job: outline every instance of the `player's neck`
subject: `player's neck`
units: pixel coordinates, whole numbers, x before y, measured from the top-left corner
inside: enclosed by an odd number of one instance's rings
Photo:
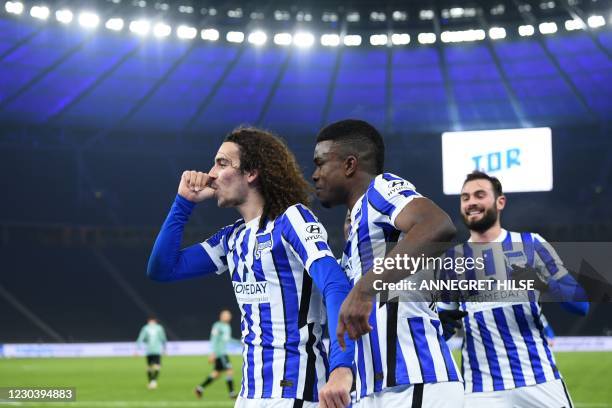
[[[368,187],[371,182],[376,176],[365,173],[361,173],[358,175],[356,175],[354,182],[349,191],[347,197],[346,204],[350,212],[354,206],[359,199],[366,191]]]
[[[246,223],[250,222],[252,220],[261,216],[263,212],[264,204],[264,197],[257,191],[253,190],[250,191],[248,196],[244,203],[236,207],[240,214]]]
[[[500,235],[502,231],[501,225],[498,220],[492,227],[487,230],[483,232],[473,231],[475,230],[470,230],[470,237],[472,242],[479,243],[486,243],[495,241]]]

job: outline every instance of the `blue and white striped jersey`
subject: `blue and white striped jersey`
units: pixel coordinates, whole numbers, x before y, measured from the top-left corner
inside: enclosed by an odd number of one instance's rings
[[[321,295],[307,271],[314,261],[325,256],[334,256],[327,245],[327,232],[307,207],[298,204],[288,208],[284,213],[260,229],[258,218],[246,223],[241,219],[234,224],[226,227],[201,244],[216,266],[218,274],[229,271],[242,316],[243,364],[241,396],[245,398],[295,398],[310,401],[318,401],[318,391],[325,383],[329,368],[326,352],[321,341],[323,325],[327,319]]]
[[[435,309],[435,304],[430,297],[429,301],[401,302],[374,302],[373,309],[369,322],[374,329],[356,342],[356,395],[360,398],[392,386],[409,384],[460,381],[460,376],[442,334],[442,328]],[[366,273],[373,267],[374,258],[385,258],[387,243],[394,243],[403,238],[403,233],[395,227],[395,219],[404,207],[413,199],[421,196],[410,182],[389,173],[384,173],[376,177],[351,211],[351,226],[341,264],[353,286]]]
[[[540,306],[537,302],[540,294],[536,291],[520,292],[507,291],[496,294],[495,301],[482,302],[438,303],[439,308],[460,308],[468,313],[463,322],[465,333],[462,349],[462,369],[467,393],[498,391],[537,384],[561,378],[552,353],[545,338]],[[503,230],[494,242],[485,244],[465,243],[448,250],[446,256],[456,259],[460,257],[483,257],[484,269],[470,269],[459,275],[453,270],[441,270],[440,279],[485,279],[506,280],[511,279],[511,265],[515,264],[522,267],[526,265],[536,268],[543,279],[559,279],[569,273],[552,247],[538,234],[526,232],[520,233]],[[491,296],[479,293],[472,293],[477,298]]]

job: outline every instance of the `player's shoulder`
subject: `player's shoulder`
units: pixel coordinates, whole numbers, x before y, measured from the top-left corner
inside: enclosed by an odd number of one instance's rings
[[[279,217],[281,220],[286,219],[293,223],[319,223],[318,219],[311,209],[302,203],[296,203],[296,204],[289,206]]]
[[[545,238],[542,237],[539,233],[526,231],[507,231],[506,240],[508,236],[512,242],[523,242],[527,241],[536,242],[534,241],[542,242],[546,242]]]
[[[390,196],[406,190],[415,190],[415,187],[412,183],[405,179],[392,173],[383,173],[376,176],[370,188],[374,189],[385,196]]]

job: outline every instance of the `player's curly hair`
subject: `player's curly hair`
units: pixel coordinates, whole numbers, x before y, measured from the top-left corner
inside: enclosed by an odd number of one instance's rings
[[[260,220],[259,228],[264,228],[266,220],[273,220],[285,211],[290,206],[299,203],[308,205],[311,187],[304,177],[295,158],[283,140],[277,136],[267,131],[253,127],[242,126],[235,129],[226,137],[225,141],[236,143],[240,149],[240,168],[241,172],[259,170],[258,185],[265,202],[262,216]]]

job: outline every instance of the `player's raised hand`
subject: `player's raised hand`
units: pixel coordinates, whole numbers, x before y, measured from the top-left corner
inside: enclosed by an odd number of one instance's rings
[[[206,173],[192,170],[190,171],[184,171],[181,178],[178,190],[178,194],[184,198],[195,203],[201,202],[214,196],[215,191],[211,186],[213,178]]]
[[[331,372],[329,379],[323,388],[319,392],[319,404],[320,408],[346,408],[351,403],[350,392],[353,381],[353,375],[351,369],[346,367],[338,367]]]

